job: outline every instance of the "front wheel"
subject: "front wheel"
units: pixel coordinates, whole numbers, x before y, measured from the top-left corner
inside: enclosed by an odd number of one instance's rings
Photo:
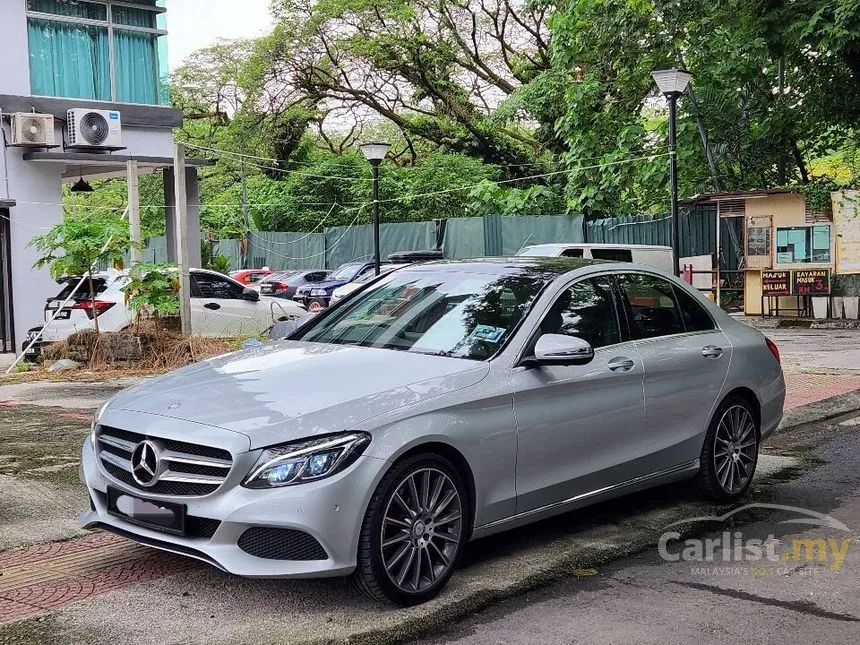
[[[464,546],[468,528],[467,513],[468,505],[461,476],[448,460],[434,453],[412,456],[394,465],[381,481],[369,505],[360,535],[357,569],[353,575],[355,586],[370,598],[407,606],[419,604],[435,597],[447,583]]]
[[[733,396],[726,399],[717,410],[707,432],[700,459],[701,467],[696,479],[698,487],[705,497],[716,501],[725,502],[735,501],[745,493],[751,484],[757,463],[759,446],[759,430],[755,415],[749,403],[742,397]]]

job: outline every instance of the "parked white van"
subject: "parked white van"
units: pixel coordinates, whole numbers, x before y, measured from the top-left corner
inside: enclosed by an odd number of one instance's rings
[[[672,248],[668,246],[648,245],[627,245],[588,243],[554,243],[526,246],[517,253],[518,256],[570,257],[608,260],[622,262],[633,262],[652,266],[673,273]]]

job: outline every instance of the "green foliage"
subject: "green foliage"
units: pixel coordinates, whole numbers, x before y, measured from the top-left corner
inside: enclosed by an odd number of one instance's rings
[[[176,266],[169,264],[147,263],[137,263],[129,272],[129,282],[123,288],[128,306],[138,323],[142,317],[159,317],[179,314],[179,286]]]
[[[831,192],[836,190],[840,187],[831,179],[824,178],[812,180],[806,183],[799,183],[784,187],[793,191],[804,195],[807,203],[813,213],[829,212],[832,208]]]
[[[128,225],[117,211],[89,212],[82,214],[66,214],[62,221],[47,232],[32,239],[29,245],[41,254],[33,268],[48,268],[53,278],[90,275],[91,269],[96,263],[110,264],[121,259],[130,248],[129,230]]]
[[[230,258],[223,255],[216,255],[212,260],[209,267],[212,270],[228,276],[231,269]]]

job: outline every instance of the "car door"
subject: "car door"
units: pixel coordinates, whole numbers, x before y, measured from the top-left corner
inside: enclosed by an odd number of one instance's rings
[[[621,298],[630,326],[630,331],[644,365],[645,416],[655,468],[669,468],[692,462],[699,457],[705,432],[725,381],[731,357],[731,349],[728,339],[718,328],[704,306],[682,287],[661,276],[646,273],[626,272],[617,275]]]
[[[242,335],[253,335],[262,332],[267,326],[262,319],[269,316],[264,302],[248,300],[243,297],[244,287],[234,280],[213,273],[203,272],[195,272],[191,274],[192,288],[191,308],[192,312],[192,333],[212,337],[232,337]]]
[[[586,365],[568,366],[513,367],[512,379],[518,434],[518,449],[516,473],[517,513],[526,512],[593,492],[638,476],[641,472],[629,469],[628,463],[641,456],[641,447],[636,438],[637,429],[641,431],[644,413],[643,390],[643,367],[634,343],[625,337],[619,322],[619,308],[609,275],[578,280],[564,289],[544,316],[530,343],[529,354],[541,333],[554,333],[580,337],[591,344],[595,352],[594,359]]]

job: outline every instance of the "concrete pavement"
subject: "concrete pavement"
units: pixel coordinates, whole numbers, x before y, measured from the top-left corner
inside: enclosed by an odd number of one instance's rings
[[[648,644],[696,643],[700,644],[753,643],[855,644],[860,641],[860,435],[857,431],[860,417],[815,426],[797,426],[793,440],[815,445],[823,433],[830,437],[813,448],[808,455],[825,463],[792,481],[776,484],[767,490],[766,503],[813,510],[827,515],[843,524],[848,530],[781,522],[798,514],[771,509],[760,520],[721,527],[701,537],[719,540],[726,529],[746,540],[764,540],[773,535],[785,549],[781,560],[763,567],[758,560],[728,562],[666,562],[654,547],[595,569],[589,577],[574,575],[559,583],[495,606],[431,639],[420,641],[420,645],[555,644],[581,643]],[[839,567],[816,556],[795,561],[786,547],[796,540],[802,540],[804,545],[816,540],[832,540],[846,546],[844,560]]]

